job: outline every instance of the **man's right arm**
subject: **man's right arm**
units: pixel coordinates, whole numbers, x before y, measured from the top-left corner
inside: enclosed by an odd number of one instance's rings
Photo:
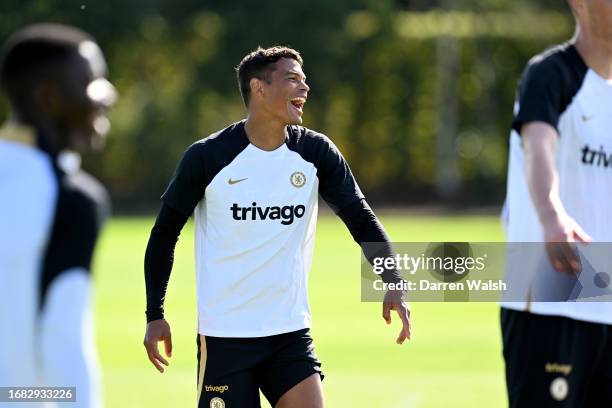
[[[527,181],[532,201],[542,227],[545,242],[549,243],[547,249],[551,263],[557,271],[575,274],[579,271],[580,266],[576,254],[570,246],[564,243],[579,241],[587,243],[591,239],[567,213],[561,201],[559,191],[559,177],[555,164],[555,155],[559,136],[555,128],[544,122],[533,121],[522,126],[521,133],[525,157],[525,168]]]
[[[150,361],[160,372],[164,371],[163,365],[169,364],[160,354],[158,348],[158,342],[163,341],[165,346],[166,355],[170,358],[172,350],[171,333],[170,326],[164,318],[163,303],[173,263],[174,249],[181,230],[199,202],[203,197],[206,184],[207,185],[202,152],[203,143],[197,142],[188,148],[178,165],[173,178],[162,197],[163,203],[150,237],[145,256],[145,280],[147,299],[147,327],[144,340],[144,344]]]
[[[173,264],[175,247],[182,229],[189,218],[166,204],[163,203],[151,232],[145,255],[145,265],[144,263],[147,304],[146,314],[148,323],[152,321],[164,318],[163,304]]]
[[[181,213],[164,203],[161,208],[150,236],[145,255],[145,281],[147,300],[147,327],[143,343],[146,349],[149,360],[160,372],[164,372],[163,365],[168,366],[168,361],[159,354],[158,342],[163,340],[166,356],[171,358],[172,350],[171,330],[168,323],[164,318],[163,304],[173,264],[174,251],[180,232],[189,217]]]
[[[187,149],[178,164],[173,177],[162,197],[162,205],[151,233],[145,256],[145,279],[147,299],[147,305],[146,314],[148,323],[164,318],[163,302],[173,263],[174,249],[181,230],[199,202],[203,197],[206,184],[206,175],[203,162],[203,143],[197,141]]]

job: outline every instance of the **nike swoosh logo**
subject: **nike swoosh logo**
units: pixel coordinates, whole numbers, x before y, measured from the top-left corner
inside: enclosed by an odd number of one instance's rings
[[[235,184],[236,184],[245,180],[247,180],[247,178],[238,179],[236,180],[232,180],[230,177],[228,180],[228,184],[232,185]]]
[[[593,118],[592,114],[591,116],[582,115],[582,121],[585,122],[586,122],[592,119]]]

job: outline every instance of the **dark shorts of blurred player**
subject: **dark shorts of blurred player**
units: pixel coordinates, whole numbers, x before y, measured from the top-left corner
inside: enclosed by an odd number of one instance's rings
[[[612,325],[587,322],[560,316],[548,316],[503,308],[501,308],[501,322],[503,341],[503,353],[506,365],[506,381],[510,408],[545,408],[612,407]]]

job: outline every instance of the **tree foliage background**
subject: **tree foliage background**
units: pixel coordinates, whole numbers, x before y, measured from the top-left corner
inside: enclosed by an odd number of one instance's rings
[[[516,84],[527,59],[552,44],[570,39],[574,24],[566,3],[555,0],[457,0],[299,0],[293,1],[127,0],[85,1],[63,0],[3,0],[0,6],[0,41],[4,42],[11,32],[30,22],[51,21],[75,25],[93,34],[102,46],[109,63],[111,80],[119,89],[120,99],[111,116],[113,127],[105,152],[85,158],[86,168],[102,180],[111,191],[116,207],[125,212],[154,208],[172,174],[178,158],[189,144],[245,116],[233,69],[241,58],[257,46],[290,45],[301,51],[311,90],[304,120],[305,126],[327,133],[344,152],[368,197],[375,202],[402,205],[441,201],[464,205],[499,204],[504,199],[507,143]],[[8,115],[7,101],[0,98],[0,119]]]

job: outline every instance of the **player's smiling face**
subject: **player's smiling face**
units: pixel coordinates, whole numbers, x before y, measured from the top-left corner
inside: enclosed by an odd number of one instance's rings
[[[263,97],[261,102],[264,110],[273,117],[287,125],[300,124],[302,123],[303,108],[307,98],[309,89],[310,89],[306,83],[306,78],[301,66],[296,60],[288,58],[282,58],[275,63],[275,68],[270,74],[269,82],[265,81],[261,81]]]

